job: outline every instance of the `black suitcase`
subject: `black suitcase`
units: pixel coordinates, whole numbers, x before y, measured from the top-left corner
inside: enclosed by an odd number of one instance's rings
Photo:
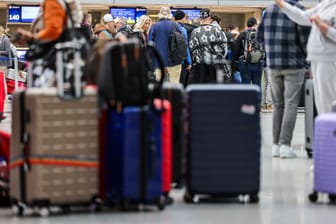
[[[314,100],[313,80],[308,78],[305,82],[304,86],[305,92],[305,147],[308,157],[311,158],[313,154],[313,136],[314,124],[314,120],[317,115],[317,112]]]
[[[186,192],[184,198],[186,202],[194,202],[194,195],[206,195],[216,197],[236,197],[240,195],[248,195],[251,202],[259,202],[258,194],[260,187],[260,156],[261,142],[260,119],[260,91],[259,87],[252,85],[226,84],[221,84],[217,85],[192,85],[187,87],[187,102],[186,106],[187,116],[187,137]]]
[[[148,70],[149,68],[147,54],[145,48],[141,47],[140,43],[136,40],[129,40],[123,43],[117,42],[112,42],[106,45],[102,59],[99,72],[98,84],[99,88],[98,89],[100,97],[112,107],[118,106],[120,110],[121,106],[141,106],[146,105],[149,98],[148,81]]]
[[[172,84],[167,82],[163,84],[164,93],[164,97],[170,101],[172,108],[172,150],[172,183],[175,188],[181,188],[183,185],[183,170],[182,168],[184,148],[184,128],[183,124],[184,114],[184,90],[182,84]]]

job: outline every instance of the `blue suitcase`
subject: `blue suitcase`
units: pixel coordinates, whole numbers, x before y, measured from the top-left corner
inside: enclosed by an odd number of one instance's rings
[[[107,202],[116,203],[120,203],[121,209],[127,209],[128,206],[133,204],[137,205],[142,204],[156,204],[160,210],[164,209],[165,205],[162,189],[162,129],[161,116],[160,112],[144,107],[126,107],[120,112],[111,109],[108,113],[106,145],[105,188]]]
[[[186,192],[184,198],[186,202],[194,202],[194,195],[207,195],[211,197],[236,197],[240,195],[249,196],[250,202],[259,202],[258,194],[260,187],[260,159],[261,141],[260,118],[260,91],[259,87],[251,85],[227,84],[218,84],[209,85],[191,85],[187,87],[187,132],[186,139],[187,143],[186,184]]]

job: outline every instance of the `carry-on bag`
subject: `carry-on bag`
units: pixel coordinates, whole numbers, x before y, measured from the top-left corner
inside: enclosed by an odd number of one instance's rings
[[[10,138],[10,134],[4,131],[0,131],[0,207],[3,206],[8,206],[10,205],[9,192],[9,170],[8,166],[9,156],[10,151],[9,150]]]
[[[77,67],[76,60],[80,57],[76,43],[67,42],[56,45],[57,52],[56,56],[57,72],[57,88],[32,88],[14,93],[13,102],[12,136],[10,162],[10,194],[18,215],[22,215],[31,208],[36,209],[42,215],[49,215],[51,206],[58,206],[67,210],[73,205],[92,205],[99,206],[98,193],[98,145],[97,94],[94,88],[82,88],[81,73]],[[63,80],[64,69],[70,69],[63,67],[63,51],[74,50],[74,60],[73,81],[70,86],[64,85]]]
[[[173,84],[167,82],[163,84],[163,92],[164,98],[168,100],[171,104],[172,116],[172,183],[175,188],[181,188],[183,185],[183,155],[185,150],[184,131],[184,104],[185,106],[184,97],[184,90],[182,84]]]
[[[318,199],[319,193],[323,193],[328,194],[331,203],[336,203],[336,141],[336,113],[326,113],[317,116],[315,120],[314,133],[314,155],[313,159],[314,169],[314,182],[313,187],[314,191],[309,196],[309,200],[312,202],[316,202]]]
[[[305,139],[305,147],[308,157],[311,158],[313,154],[313,147],[314,131],[313,133],[314,127],[314,119],[317,115],[317,112],[314,99],[313,80],[311,79],[306,79],[305,82],[304,86],[305,92]]]
[[[162,175],[162,128],[161,113],[150,108],[146,107],[126,107],[120,112],[113,109],[109,110],[106,133],[108,134],[105,155],[106,160],[105,165],[105,180],[106,202],[120,205],[122,209],[128,209],[130,205],[149,204],[155,204],[161,211],[165,206],[165,201],[163,196]]]
[[[6,94],[5,85],[6,85],[5,80],[5,76],[4,72],[0,70],[0,123],[1,121],[1,120],[4,115],[4,111]]]
[[[196,195],[206,195],[216,197],[235,197],[241,195],[248,195],[250,202],[258,202],[258,193],[260,189],[260,158],[261,142],[260,119],[260,88],[254,85],[226,84],[191,85],[186,88],[187,101],[186,105],[187,115],[187,123],[186,138],[187,142],[186,175],[186,191],[184,198],[186,202],[193,202]]]
[[[157,110],[162,111],[161,119],[162,125],[162,137],[161,135],[162,141],[162,190],[164,195],[166,199],[166,204],[172,204],[173,200],[169,195],[171,189],[172,175],[172,143],[173,145],[172,136],[172,110],[171,103],[167,100],[158,99],[154,99],[154,106]]]

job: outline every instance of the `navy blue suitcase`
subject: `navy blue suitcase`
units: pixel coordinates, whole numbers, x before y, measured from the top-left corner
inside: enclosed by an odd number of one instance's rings
[[[194,195],[207,195],[211,197],[226,197],[249,196],[250,202],[259,202],[258,194],[260,187],[260,159],[261,141],[260,118],[260,91],[259,87],[251,85],[223,84],[191,85],[187,87],[187,128],[186,139],[187,143],[186,184],[186,192],[184,198],[186,202],[194,202]]]
[[[156,204],[160,210],[164,209],[165,205],[162,189],[162,128],[161,115],[159,112],[143,107],[125,107],[120,113],[115,110],[108,111],[107,128],[106,149],[105,184],[106,198],[107,202],[120,203],[122,209],[127,209],[128,205],[135,204],[135,205],[144,204]]]

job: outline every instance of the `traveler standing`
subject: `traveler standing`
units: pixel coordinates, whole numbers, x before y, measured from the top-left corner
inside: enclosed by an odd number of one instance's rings
[[[242,80],[242,83],[250,84],[251,83],[256,84],[261,88],[261,79],[264,66],[264,51],[263,46],[256,41],[257,21],[255,17],[250,17],[247,21],[247,26],[245,31],[240,33],[240,34],[236,41],[235,47],[233,50],[233,60],[238,61],[238,65]]]
[[[102,19],[103,23],[104,23],[105,29],[99,32],[98,39],[109,40],[110,40],[114,39],[114,35],[115,35],[117,31],[115,27],[115,23],[112,15],[110,14],[105,14]]]
[[[311,64],[311,70],[313,79],[314,91],[314,98],[318,114],[330,112],[331,108],[332,102],[336,100],[336,0],[324,0],[314,7],[308,10],[304,11],[302,9],[296,8],[287,3],[282,0],[275,0],[276,3],[289,18],[299,24],[312,27],[307,45],[307,59]]]
[[[152,25],[149,33],[148,40],[154,42],[157,47],[158,52],[162,58],[164,66],[166,70],[169,75],[169,81],[173,83],[179,83],[182,64],[183,60],[180,62],[171,62],[169,54],[169,37],[173,30],[173,26],[174,22],[172,20],[173,16],[169,7],[162,7],[159,12],[158,17],[159,21]],[[161,77],[160,76],[160,72],[158,62],[154,59],[154,68],[156,69],[155,73],[157,78]],[[178,25],[176,25],[176,31],[182,33]]]
[[[304,80],[305,54],[304,46],[305,46],[309,32],[309,27],[298,26],[293,22],[274,4],[266,9],[261,22],[258,28],[257,37],[258,41],[264,44],[266,53],[266,59],[272,83],[271,87],[273,104],[273,140],[272,157],[290,158],[297,157],[291,145],[297,114],[297,110],[300,98],[301,90]],[[288,2],[296,7],[304,8],[295,0],[291,0]]]
[[[201,10],[201,26],[197,27],[192,31],[189,44],[190,50],[193,60],[193,66],[191,71],[189,83],[206,83],[217,82],[216,71],[215,66],[213,62],[219,59],[224,59],[227,53],[227,40],[225,35],[223,31],[217,26],[211,24],[213,21],[211,17],[210,9],[206,8]]]
[[[93,31],[91,26],[92,24],[92,14],[88,12],[84,12],[83,15],[83,19],[81,24],[80,25],[82,29],[84,34],[88,41],[92,42],[94,38],[93,37]]]
[[[12,66],[13,65],[13,61],[11,59],[11,42],[7,35],[6,34],[4,27],[1,25],[0,26],[0,70],[4,72],[7,71],[7,68]]]
[[[187,85],[188,76],[192,66],[192,61],[189,48],[189,39],[187,30],[184,26],[184,25],[187,21],[186,18],[186,14],[181,10],[177,10],[174,15],[175,20],[180,28],[185,39],[185,41],[187,45],[187,56],[185,60],[183,61],[180,78],[180,82],[185,86]]]
[[[148,33],[150,29],[152,21],[151,20],[147,15],[142,15],[141,17],[140,15],[139,21],[134,25],[133,30],[135,32],[140,32],[142,35],[142,37],[144,45],[146,45],[148,41]]]
[[[71,11],[74,27],[80,27],[80,23],[82,22],[83,14],[79,2],[76,0],[44,0],[39,12],[38,16],[34,21],[32,25],[31,31],[27,31],[21,28],[17,29],[21,36],[19,41],[23,43],[37,41],[49,44],[46,50],[53,50],[54,42],[60,40],[64,30],[70,24],[70,19],[67,17],[65,1],[68,4]],[[49,51],[46,55],[51,58],[40,58],[32,62],[32,73],[33,81],[32,85],[36,87],[43,87],[54,86],[56,83],[56,79],[55,74],[56,70],[55,59],[56,55]]]

